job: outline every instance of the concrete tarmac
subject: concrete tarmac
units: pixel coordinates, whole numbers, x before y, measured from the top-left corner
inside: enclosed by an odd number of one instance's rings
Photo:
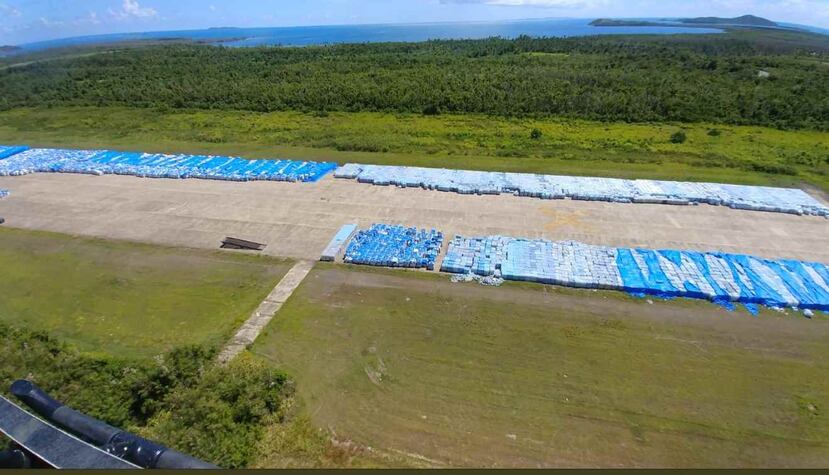
[[[682,206],[533,199],[509,195],[491,196],[463,195],[411,188],[381,187],[327,177],[317,183],[243,182],[155,179],[111,175],[37,174],[19,177],[0,177],[0,189],[9,189],[12,195],[0,200],[0,216],[6,217],[6,226],[177,246],[216,249],[225,235],[267,243],[266,254],[304,259],[316,259],[341,225],[352,222],[364,227],[376,222],[441,229],[449,238],[454,234],[475,235],[499,234],[517,237],[575,240],[600,245],[744,253],[770,258],[790,258],[829,263],[829,219],[740,210],[706,205]]]

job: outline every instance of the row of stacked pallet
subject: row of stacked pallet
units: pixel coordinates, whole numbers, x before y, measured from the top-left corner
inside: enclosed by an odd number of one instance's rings
[[[336,168],[336,163],[286,160],[249,160],[235,157],[188,155],[152,154],[98,150],[34,149],[27,149],[0,161],[0,176],[13,176],[39,172],[77,173],[98,175],[115,174],[157,178],[196,178],[218,180],[243,181],[261,180],[276,181],[307,182],[317,181]]]
[[[829,267],[823,264],[790,260],[770,260],[744,255],[690,251],[630,249],[588,245],[574,241],[556,242],[544,240],[530,240],[491,236],[472,238],[457,236],[450,242],[441,271],[452,273],[502,277],[507,280],[526,281],[583,288],[621,290],[634,294],[706,299],[714,301],[765,305],[771,307],[797,307],[807,309],[829,310]]]
[[[500,236],[491,236],[484,238],[468,238],[461,236],[455,236],[449,244],[449,251],[445,256],[441,266],[441,272],[464,274],[469,272],[482,276],[493,276],[500,277],[501,269],[501,263],[505,260],[506,252],[506,245],[513,239]]]
[[[3,145],[0,145],[0,160],[2,160],[25,151],[29,148],[25,146]],[[7,190],[0,189],[0,199],[7,197],[11,193]]]
[[[93,150],[36,149],[29,149],[0,161],[0,176],[17,176],[40,172],[60,172],[64,167],[87,161],[98,152]]]
[[[346,250],[344,262],[364,265],[405,268],[434,270],[437,258],[443,243],[443,233],[434,229],[429,230],[395,225],[375,224],[368,229],[360,231],[353,237]]]
[[[412,167],[348,164],[335,171],[334,177],[346,179],[355,179],[359,182],[383,186],[418,187],[426,189],[465,194],[491,194],[510,193],[515,195],[548,199],[565,199],[634,203],[656,203],[678,205],[706,204],[727,206],[732,208],[803,215],[829,216],[829,209],[801,190],[755,186],[649,180],[629,180],[623,179],[455,170]]]

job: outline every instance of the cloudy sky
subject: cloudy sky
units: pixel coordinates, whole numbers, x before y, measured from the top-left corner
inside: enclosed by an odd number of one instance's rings
[[[56,38],[94,34],[204,28],[218,26],[287,26],[374,23],[399,23],[559,17],[585,18],[604,17],[674,17],[712,15],[733,16],[749,13],[777,20],[829,28],[829,0],[302,0],[0,0],[0,44],[18,44]]]

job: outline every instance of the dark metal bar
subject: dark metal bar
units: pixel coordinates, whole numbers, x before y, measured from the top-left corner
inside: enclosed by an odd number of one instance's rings
[[[214,469],[218,467],[117,428],[70,408],[57,401],[30,381],[19,380],[14,382],[10,391],[38,414],[98,446],[107,452],[145,468],[176,469]]]

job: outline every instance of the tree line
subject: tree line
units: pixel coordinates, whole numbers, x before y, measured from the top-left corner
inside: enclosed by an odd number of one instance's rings
[[[620,36],[572,38],[533,38],[436,41],[410,43],[354,44],[328,46],[237,48],[189,44],[157,45],[0,69],[0,109],[47,106],[113,106],[270,111],[375,111],[429,113],[481,113],[501,116],[550,115],[608,121],[650,122],[666,121],[750,124],[787,128],[829,129],[829,39],[816,35],[781,32],[734,32],[720,35]]]

